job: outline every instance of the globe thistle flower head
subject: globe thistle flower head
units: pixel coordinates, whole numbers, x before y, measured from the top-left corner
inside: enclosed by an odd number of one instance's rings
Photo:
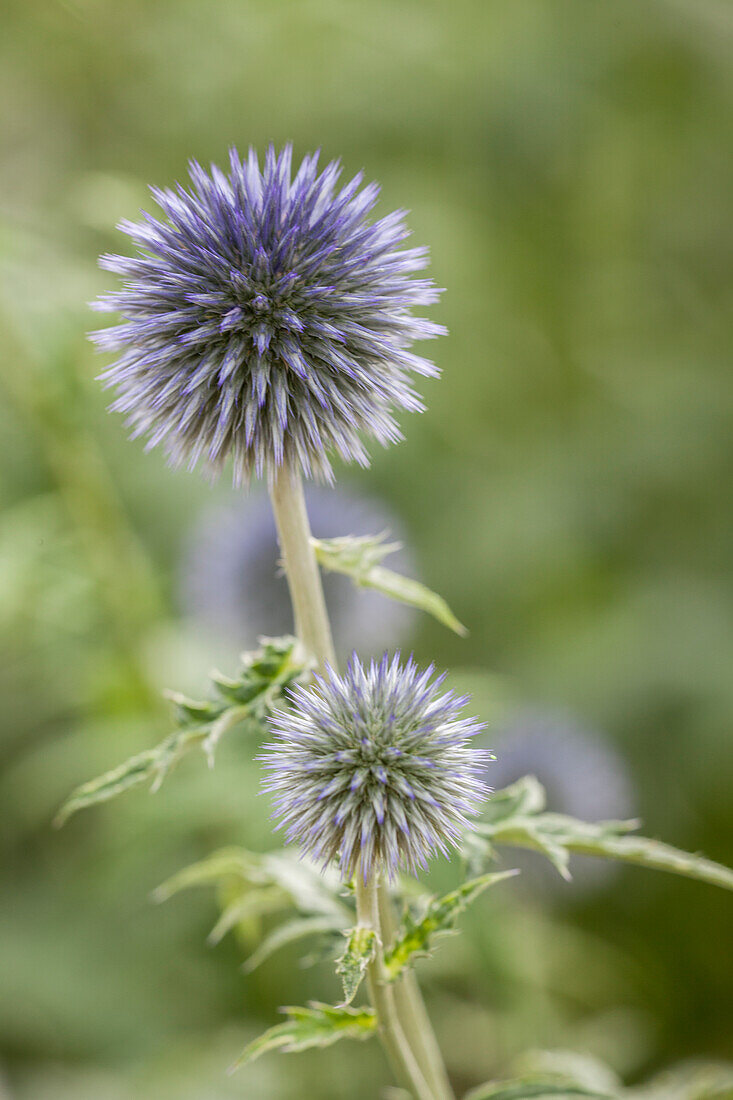
[[[269,774],[263,788],[274,794],[275,815],[289,842],[298,844],[303,854],[326,866],[338,858],[342,876],[350,879],[360,866],[365,879],[379,866],[392,878],[400,867],[415,873],[436,852],[446,853],[459,842],[462,831],[488,792],[481,776],[489,754],[472,746],[472,737],[484,727],[477,720],[460,716],[469,699],[440,690],[444,677],[433,678],[433,667],[420,671],[411,658],[402,666],[399,655],[364,666],[354,653],[343,676],[330,668],[310,686],[295,686],[290,693],[292,710],[276,712],[269,722],[275,738],[261,757]]]
[[[123,289],[99,299],[95,308],[121,314],[124,322],[92,335],[102,349],[121,353],[119,359],[100,377],[118,393],[112,408],[125,413],[133,435],[147,437],[149,447],[162,444],[173,464],[204,465],[214,473],[231,457],[236,483],[267,473],[270,480],[283,463],[317,478],[332,479],[331,455],[368,465],[362,434],[387,444],[401,438],[394,414],[399,410],[419,411],[424,407],[411,385],[412,374],[435,375],[436,367],[408,350],[413,342],[443,333],[443,327],[413,314],[412,309],[435,302],[439,292],[431,280],[413,276],[428,263],[426,249],[400,247],[407,234],[402,210],[373,221],[369,218],[380,189],[374,184],[363,187],[361,173],[338,190],[339,164],[333,161],[319,175],[317,154],[306,157],[293,178],[289,145],[279,155],[270,146],[263,167],[252,149],[244,163],[232,148],[228,175],[212,165],[209,175],[196,161],[190,164],[191,188],[150,189],[164,217],[145,215],[142,223],[123,222],[120,226],[140,248],[137,257],[102,256],[101,266],[126,278]]]

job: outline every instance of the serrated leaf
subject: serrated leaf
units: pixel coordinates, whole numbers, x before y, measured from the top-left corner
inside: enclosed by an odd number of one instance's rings
[[[285,1053],[294,1053],[315,1047],[327,1047],[342,1038],[367,1039],[376,1031],[376,1016],[372,1009],[356,1009],[346,1006],[335,1007],[312,1001],[307,1008],[287,1007],[282,1010],[288,1018],[285,1022],[271,1028],[249,1044],[231,1068],[230,1073],[272,1050],[279,1049]]]
[[[648,838],[633,836],[600,835],[595,837],[569,832],[556,839],[570,851],[634,864],[673,873],[721,887],[733,891],[733,870],[699,855],[685,852],[663,842]]]
[[[377,938],[374,929],[363,927],[358,925],[349,932],[345,950],[336,962],[336,972],[341,977],[344,993],[343,1006],[351,1003],[366,973],[368,966],[374,957],[377,945]]]
[[[602,1094],[615,1096],[622,1091],[622,1082],[616,1073],[605,1063],[590,1054],[564,1050],[531,1050],[520,1056],[514,1065],[514,1069],[522,1078],[550,1079],[597,1091]]]
[[[398,929],[392,946],[385,955],[385,970],[390,981],[396,980],[414,957],[428,954],[435,937],[452,932],[457,918],[478,896],[491,886],[518,873],[514,870],[504,872],[485,874],[467,881],[453,891],[441,897],[429,899],[423,918],[416,920],[407,911]]]
[[[639,825],[638,820],[586,823],[565,815],[549,813],[529,813],[525,811],[512,816],[503,816],[496,820],[481,821],[473,829],[474,836],[488,842],[485,854],[491,856],[491,845],[506,845],[531,849],[546,855],[563,875],[571,852],[625,862],[674,873],[733,890],[733,870],[699,855],[685,852],[662,842],[631,834]],[[468,851],[474,852],[469,842]]]
[[[351,911],[344,903],[340,896],[344,890],[340,875],[333,869],[323,870],[316,865],[300,858],[295,851],[283,850],[260,857],[260,874],[268,881],[280,886],[290,894],[294,907],[303,913],[339,916],[344,919],[344,928],[350,923]]]
[[[336,917],[324,916],[315,916],[294,919],[281,924],[264,937],[257,948],[242,966],[246,973],[251,973],[277,951],[290,944],[311,936],[340,932],[343,928],[343,921]]]
[[[544,1100],[583,1097],[594,1100],[730,1100],[733,1095],[733,1066],[722,1064],[688,1064],[663,1072],[645,1084],[624,1089],[618,1076],[605,1064],[586,1054],[564,1051],[533,1051],[521,1057],[517,1065],[519,1076],[511,1080],[487,1083],[467,1093],[463,1100]]]
[[[54,820],[54,827],[60,827],[70,817],[79,810],[87,806],[108,801],[127,790],[144,782],[155,774],[158,756],[156,750],[147,750],[131,758],[123,764],[76,788],[60,808]]]
[[[629,1089],[624,1095],[629,1100],[731,1100],[733,1096],[733,1067],[729,1064],[713,1064],[706,1065],[694,1064],[686,1065],[660,1073],[644,1086]]]
[[[572,878],[569,868],[569,853],[566,847],[554,840],[550,835],[528,825],[527,832],[533,839],[536,850],[546,857],[564,880],[569,882]]]
[[[287,908],[292,904],[288,894],[277,886],[268,887],[249,889],[226,905],[206,941],[211,945],[217,945],[228,932],[238,925],[254,917],[276,912]]]
[[[295,853],[285,852],[259,854],[238,848],[227,848],[214,853],[207,858],[178,872],[160,886],[153,894],[154,901],[164,901],[181,890],[204,885],[217,887],[222,912],[208,938],[209,944],[217,944],[232,928],[245,926],[254,918],[293,908],[307,918],[276,929],[270,933],[249,961],[249,969],[259,964],[281,945],[311,933],[343,930],[353,922],[353,911],[337,897],[343,886],[337,874],[322,874],[316,867],[298,859]]]
[[[590,1090],[584,1086],[550,1081],[543,1082],[529,1079],[484,1084],[464,1095],[464,1100],[575,1100],[582,1097],[588,1100],[614,1100],[611,1094]]]
[[[546,796],[544,788],[534,775],[524,777],[507,787],[492,793],[483,814],[482,823],[494,825],[514,816],[535,814],[544,810],[546,806]]]
[[[468,632],[453,613],[445,600],[422,583],[392,571],[381,565],[381,560],[390,553],[400,548],[400,543],[386,544],[383,540],[387,537],[383,534],[375,536],[351,536],[329,539],[312,539],[318,562],[324,569],[349,575],[357,586],[372,588],[388,597],[428,613],[457,634],[464,636]]]
[[[203,885],[214,885],[226,878],[235,878],[246,884],[257,881],[260,866],[258,858],[244,849],[230,847],[215,852],[208,857],[175,873],[153,892],[153,900],[160,902],[165,901],[181,890]]]
[[[117,767],[77,788],[64,803],[56,816],[54,824],[60,826],[79,810],[107,801],[131,788],[150,780],[152,792],[157,791],[172,768],[191,748],[203,747],[211,766],[216,747],[222,735],[236,725],[246,720],[261,723],[273,706],[279,702],[286,687],[304,673],[306,667],[296,638],[261,639],[261,648],[243,656],[239,677],[230,681],[216,673],[211,677],[216,698],[209,701],[195,701],[177,693],[166,693],[174,705],[174,718],[179,727],[156,746],[137,754]]]

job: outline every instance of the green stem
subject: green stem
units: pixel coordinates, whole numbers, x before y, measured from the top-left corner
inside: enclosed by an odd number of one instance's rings
[[[359,924],[375,931],[378,945],[375,957],[368,967],[367,978],[372,1004],[377,1014],[380,1037],[397,1080],[417,1100],[453,1100],[424,1008],[421,1017],[419,992],[416,985],[409,1001],[403,996],[402,1004],[410,1023],[412,1045],[407,1039],[400,1020],[393,987],[386,979],[380,921],[378,884],[374,878],[366,882],[360,870],[356,877],[357,920]],[[336,662],[330,627],[304,499],[302,481],[299,473],[283,466],[277,473],[270,490],[280,546],[294,613],[296,635],[321,670],[327,663],[336,668]],[[429,1085],[425,1076],[429,1073],[436,1083]],[[424,1037],[419,1034],[421,1027],[429,1032]],[[436,1053],[440,1069],[433,1065]]]
[[[397,1010],[406,1036],[419,1061],[425,1075],[438,1100],[455,1100],[440,1049],[431,1024],[414,970],[407,968],[394,984],[394,997]],[[396,932],[392,901],[385,883],[380,882],[378,892],[379,915],[385,950],[389,948]]]
[[[271,499],[295,618],[295,633],[321,670],[327,663],[334,667],[336,663],[331,631],[327,612],[306,509],[300,473],[281,466],[270,489]]]
[[[367,980],[372,1006],[376,1010],[379,1034],[397,1081],[417,1100],[437,1100],[437,1096],[428,1084],[404,1033],[396,1006],[393,987],[387,980],[384,967],[384,950],[382,942],[378,898],[378,885],[374,876],[365,881],[363,871],[358,867],[355,879],[356,908],[358,925],[372,929],[376,932],[377,946],[375,954],[367,969]]]

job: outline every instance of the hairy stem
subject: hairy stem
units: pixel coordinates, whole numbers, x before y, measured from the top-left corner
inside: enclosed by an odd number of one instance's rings
[[[335,667],[335,655],[319,570],[313,546],[300,473],[283,466],[278,471],[270,492],[280,545],[294,613],[296,635],[316,662],[318,668],[322,670],[327,663]]]
[[[367,980],[372,1006],[376,1010],[379,1034],[397,1081],[404,1088],[417,1100],[437,1100],[437,1095],[429,1085],[404,1033],[396,1006],[393,987],[387,981],[384,966],[384,950],[382,942],[378,898],[378,885],[374,876],[366,880],[360,867],[355,877],[357,920],[360,926],[376,931],[377,947],[374,957],[367,968]]]
[[[366,882],[359,871],[356,877],[357,920],[360,925],[374,929],[377,939],[377,950],[366,974],[372,1003],[377,1015],[380,1036],[397,1081],[417,1100],[453,1100],[441,1058],[413,975],[409,975],[414,987],[402,983],[399,1012],[393,987],[386,981],[380,913],[378,883],[373,878]],[[283,466],[277,473],[270,492],[294,614],[296,634],[321,670],[327,663],[335,668],[336,660],[320,575],[313,547],[300,474]],[[409,1042],[400,1019],[400,1011],[404,1013],[410,1032]]]
[[[397,1010],[406,1036],[422,1068],[424,1075],[438,1100],[454,1100],[454,1094],[449,1081],[442,1055],[427,1012],[414,970],[408,968],[394,984],[394,997]],[[381,882],[378,888],[378,901],[381,929],[385,949],[390,948],[395,932],[395,924],[393,906],[386,884]]]

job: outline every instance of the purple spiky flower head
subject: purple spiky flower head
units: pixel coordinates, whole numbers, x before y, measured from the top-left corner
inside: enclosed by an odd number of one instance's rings
[[[411,343],[443,333],[443,327],[412,313],[413,308],[434,303],[439,292],[431,280],[413,276],[428,263],[426,249],[400,247],[408,234],[401,210],[374,221],[369,218],[380,190],[374,183],[363,187],[361,173],[339,190],[340,165],[334,161],[318,174],[318,154],[306,156],[293,178],[289,144],[278,155],[271,145],[261,168],[252,149],[244,163],[232,148],[228,176],[213,165],[208,175],[196,161],[190,164],[191,188],[151,189],[164,218],[143,214],[144,222],[120,224],[140,250],[136,257],[102,256],[101,266],[125,277],[123,289],[99,299],[95,308],[121,314],[124,322],[92,335],[101,348],[122,354],[101,377],[118,392],[112,408],[125,413],[133,435],[147,437],[149,447],[162,443],[173,464],[204,465],[216,473],[231,456],[235,483],[266,473],[270,478],[284,464],[319,478],[332,479],[330,455],[368,465],[362,434],[385,444],[401,439],[394,412],[424,408],[410,381],[412,374],[436,375],[436,367],[409,351]]]
[[[298,843],[303,853],[326,866],[337,858],[344,878],[351,878],[359,868],[366,879],[375,867],[383,867],[391,878],[401,866],[414,873],[431,856],[458,844],[463,829],[488,792],[481,778],[488,754],[472,745],[472,737],[484,727],[478,720],[460,716],[469,699],[440,690],[444,677],[433,678],[434,669],[419,670],[411,658],[402,666],[399,654],[364,667],[354,653],[343,676],[330,668],[310,686],[296,686],[289,692],[292,709],[277,711],[268,721],[275,738],[261,757],[269,774],[263,788],[274,794],[275,815],[289,842]]]

